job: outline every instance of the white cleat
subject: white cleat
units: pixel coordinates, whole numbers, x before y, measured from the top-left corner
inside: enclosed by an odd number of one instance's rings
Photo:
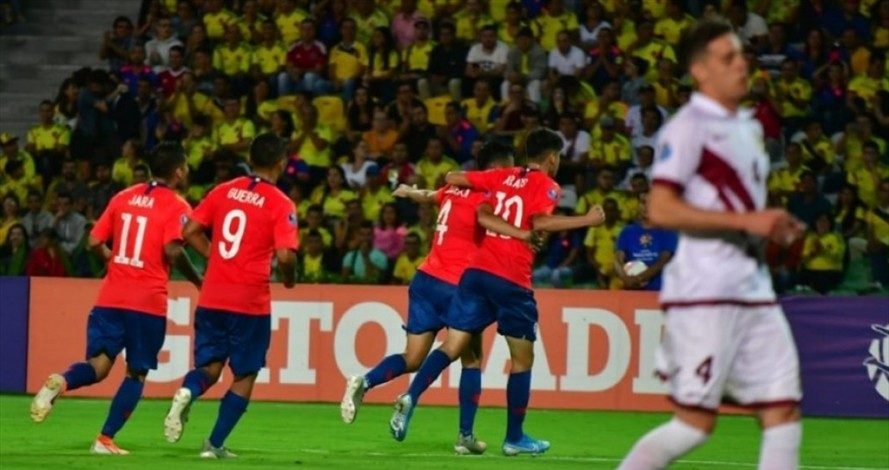
[[[61,374],[52,374],[46,380],[44,384],[33,399],[30,408],[30,413],[31,419],[35,422],[40,423],[44,421],[52,410],[55,400],[60,396],[67,386],[65,379]]]
[[[168,443],[174,443],[180,440],[186,423],[187,423],[191,402],[191,391],[187,388],[180,388],[174,395],[170,408],[164,420],[164,435]]]
[[[235,458],[238,456],[233,453],[223,446],[218,448],[217,447],[213,447],[209,440],[205,440],[203,446],[200,456],[201,458],[210,459],[228,459]]]
[[[91,448],[91,453],[102,455],[129,455],[129,452],[118,447],[111,438],[103,435],[99,435]]]
[[[365,381],[363,376],[352,376],[347,381],[347,386],[341,404],[341,417],[346,424],[351,424],[356,418],[358,410],[362,404],[364,395],[366,391],[365,386]]]

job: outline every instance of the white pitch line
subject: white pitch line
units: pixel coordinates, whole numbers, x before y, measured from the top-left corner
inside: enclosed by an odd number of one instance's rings
[[[479,456],[474,457],[457,455],[449,453],[400,453],[364,452],[359,454],[371,457],[396,457],[419,458],[449,458],[460,459],[487,458]],[[549,455],[545,455],[537,457],[545,460],[579,462],[619,463],[623,459],[602,457],[580,457]],[[701,460],[678,460],[676,464],[689,464],[722,467],[743,467],[756,468],[757,464],[753,463]],[[822,470],[885,470],[885,468],[869,467],[831,466],[807,465],[800,465],[799,469]],[[330,450],[316,449],[295,449],[296,452],[315,454],[332,454]]]

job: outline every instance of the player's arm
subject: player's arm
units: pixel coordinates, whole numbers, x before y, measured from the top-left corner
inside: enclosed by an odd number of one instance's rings
[[[600,225],[605,222],[605,215],[600,205],[592,206],[586,214],[573,216],[538,214],[533,217],[533,229],[546,232],[556,232],[576,229],[584,227]]]
[[[623,250],[619,249],[615,251],[614,262],[614,267],[615,273],[621,281],[625,289],[633,289],[641,285],[638,281],[638,276],[629,276],[625,271],[623,267],[626,262],[626,256]]]
[[[672,259],[673,255],[670,251],[661,251],[657,260],[644,271],[637,276],[642,285],[646,284],[653,278],[660,274],[668,262]]]
[[[471,187],[473,186],[468,177],[467,172],[461,171],[451,171],[446,174],[445,179],[446,183],[454,186],[465,187]]]
[[[281,274],[283,283],[286,288],[292,288],[295,284],[296,261],[296,257],[293,251],[289,249],[276,249],[276,256],[278,264],[279,273]]]
[[[109,249],[104,240],[97,239],[93,235],[89,235],[88,240],[88,248],[99,256],[100,256],[103,261],[107,263],[113,255],[111,249]]]
[[[406,198],[418,203],[431,204],[436,202],[437,190],[419,189],[415,186],[409,186],[405,184],[400,184],[396,190],[392,194],[393,196],[401,198]]]
[[[526,242],[530,242],[532,238],[532,231],[523,230],[509,223],[502,218],[495,215],[491,206],[486,203],[481,203],[476,210],[478,223],[485,229]]]
[[[770,238],[774,241],[783,245],[789,245],[801,236],[805,229],[805,224],[789,214],[786,210],[774,208],[753,212],[741,213],[703,210],[693,207],[682,199],[677,189],[669,185],[655,183],[651,190],[647,208],[649,221],[655,226],[671,230],[694,231],[723,231],[728,230],[745,232],[755,235]]]
[[[203,226],[193,220],[189,219],[184,228],[182,233],[183,239],[203,256],[209,260],[210,255],[210,241],[207,237]]]
[[[187,280],[200,289],[202,285],[202,277],[190,259],[179,241],[174,241],[164,245],[164,252],[169,264],[179,270]]]

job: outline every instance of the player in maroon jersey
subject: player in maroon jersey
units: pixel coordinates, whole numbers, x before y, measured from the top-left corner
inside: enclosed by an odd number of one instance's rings
[[[165,421],[165,438],[172,443],[180,439],[191,403],[217,382],[224,366],[228,364],[234,376],[233,384],[221,401],[217,421],[200,455],[205,458],[225,458],[236,457],[222,445],[246,409],[257,374],[264,365],[271,334],[270,287],[271,259],[275,256],[286,287],[291,288],[294,284],[295,251],[298,246],[298,235],[296,209],[293,203],[274,183],[283,172],[286,161],[284,143],[275,135],[268,133],[257,137],[250,146],[250,158],[254,173],[220,184],[209,193],[195,210],[184,230],[184,238],[208,259],[208,266],[195,315],[195,368],[186,375],[182,387],[176,393]],[[203,232],[209,228],[213,233],[209,240]]]
[[[66,390],[72,390],[102,381],[109,373],[118,354],[126,350],[127,373],[112,402],[106,422],[91,449],[92,453],[125,455],[129,453],[116,445],[113,440],[139,402],[148,370],[157,369],[157,357],[165,338],[167,303],[167,284],[170,266],[175,266],[197,286],[201,286],[201,279],[183,251],[181,230],[190,213],[190,206],[175,190],[188,174],[184,152],[178,143],[165,142],[158,145],[153,152],[150,162],[154,180],[129,187],[114,196],[90,233],[88,245],[108,262],[107,274],[103,280],[98,297],[88,319],[86,362],[72,364],[64,374],[51,374],[33,400],[30,412],[34,422],[43,422],[52,409],[55,400]],[[105,245],[108,240],[114,241],[111,250]]]

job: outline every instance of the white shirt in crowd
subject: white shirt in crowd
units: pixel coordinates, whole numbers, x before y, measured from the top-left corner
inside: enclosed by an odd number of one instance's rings
[[[581,44],[593,44],[597,42],[598,35],[600,31],[604,28],[613,29],[610,23],[606,21],[601,21],[590,30],[586,24],[581,24],[579,29],[580,35],[580,40]]]
[[[696,208],[711,211],[751,212],[764,209],[766,204],[769,158],[762,146],[763,136],[762,128],[749,109],[731,112],[703,94],[696,93],[661,130],[653,172],[653,183],[671,186],[679,190],[686,203]],[[764,260],[764,240],[739,231],[723,231],[704,233],[681,232],[676,253],[665,269],[660,300],[664,305],[689,304],[702,301],[752,303],[775,301],[775,296],[767,265]]]
[[[484,49],[481,43],[474,44],[470,49],[467,56],[467,62],[478,65],[481,70],[486,71],[490,71],[507,64],[507,59],[509,48],[502,41],[497,41],[495,48],[489,51]]]
[[[183,44],[176,36],[172,36],[164,40],[156,38],[145,43],[146,63],[153,66],[165,66],[169,65],[169,52],[172,47],[177,46],[183,46]],[[152,62],[152,53],[157,52],[161,59],[160,63],[156,63]]]
[[[548,63],[548,67],[557,71],[561,75],[574,76],[577,71],[584,69],[589,62],[589,57],[578,47],[572,45],[567,54],[563,54],[557,47],[549,52]]]
[[[747,19],[744,25],[737,29],[737,33],[744,43],[750,43],[752,38],[768,35],[768,27],[766,21],[760,16],[752,12],[748,12]]]
[[[635,137],[642,134],[643,131],[641,109],[642,111],[642,104],[634,105],[629,108],[625,117],[625,126],[629,132],[631,137]],[[666,121],[669,115],[668,111],[663,106],[656,105],[661,114],[663,120]]]
[[[346,183],[350,188],[359,189],[365,186],[367,181],[367,173],[370,168],[378,166],[374,161],[364,161],[363,165],[359,169],[354,169],[352,163],[343,163],[341,166],[345,174]]]
[[[575,139],[569,139],[560,131],[556,132],[563,141],[562,155],[571,161],[575,162],[579,162],[583,157],[589,153],[591,142],[591,136],[586,130],[578,130],[574,138]]]

